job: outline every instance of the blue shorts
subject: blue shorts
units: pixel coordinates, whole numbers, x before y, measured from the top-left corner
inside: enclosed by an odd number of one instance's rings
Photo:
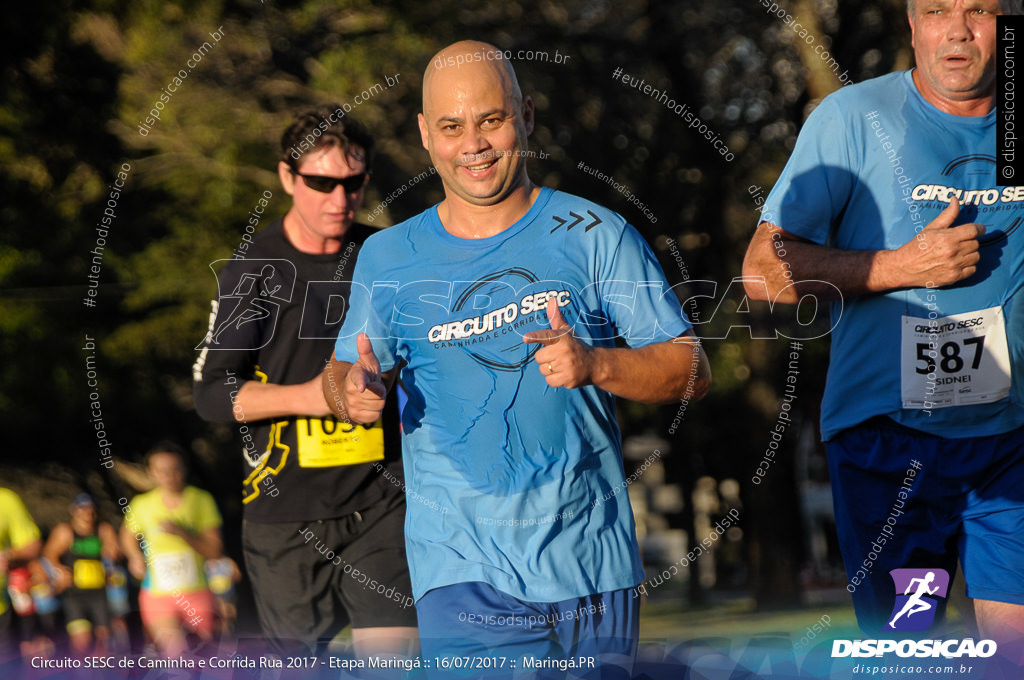
[[[469,582],[429,590],[416,604],[423,658],[430,663],[429,677],[550,678],[627,679],[631,677],[639,633],[639,600],[630,588],[551,603],[529,602],[518,599],[482,582]]]
[[[867,633],[876,633],[886,625],[895,601],[894,583],[888,571],[899,568],[942,568],[953,578],[959,557],[970,598],[1024,604],[1024,428],[1000,435],[961,439],[946,439],[901,426],[887,417],[877,417],[841,432],[826,445],[840,546],[860,627]],[[939,602],[939,618],[945,610],[944,598]]]

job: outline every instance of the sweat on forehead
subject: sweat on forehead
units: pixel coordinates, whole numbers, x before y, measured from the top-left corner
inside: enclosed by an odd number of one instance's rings
[[[501,50],[488,43],[477,41],[460,41],[442,49],[430,60],[424,74],[423,83],[423,111],[427,111],[432,96],[436,93],[446,93],[457,87],[464,87],[468,84],[477,84],[483,87],[499,87],[512,102],[519,104],[522,100],[521,90],[514,69]]]

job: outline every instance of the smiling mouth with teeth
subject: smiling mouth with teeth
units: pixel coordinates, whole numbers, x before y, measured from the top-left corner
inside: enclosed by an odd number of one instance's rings
[[[491,159],[489,160],[477,165],[466,165],[462,166],[473,172],[478,172],[486,169],[495,163],[496,163],[496,159]]]

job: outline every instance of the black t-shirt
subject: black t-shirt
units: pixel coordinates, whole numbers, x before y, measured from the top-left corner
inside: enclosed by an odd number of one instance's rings
[[[301,253],[288,241],[280,218],[254,237],[244,259],[231,259],[218,274],[219,297],[212,301],[211,324],[193,369],[195,403],[199,415],[208,421],[235,422],[234,411],[245,417],[236,395],[243,382],[250,380],[286,385],[306,382],[320,374],[330,356],[347,307],[351,276],[360,245],[376,229],[359,224],[350,225],[343,248],[336,254],[320,255]],[[244,518],[254,522],[299,521],[334,518],[365,509],[386,497],[401,493],[402,472],[396,389],[391,390],[383,418],[383,428],[351,428],[332,418],[288,417],[240,423],[237,428],[242,440]]]

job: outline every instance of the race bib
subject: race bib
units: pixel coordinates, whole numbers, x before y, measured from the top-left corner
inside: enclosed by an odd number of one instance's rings
[[[105,569],[101,561],[97,560],[81,559],[76,559],[73,564],[73,584],[76,589],[95,589],[104,588],[106,584],[106,574]]]
[[[339,422],[331,416],[326,418],[296,418],[299,466],[305,468],[333,467],[378,461],[384,459],[383,430],[380,419],[370,427],[352,426]]]
[[[167,553],[155,556],[152,563],[152,591],[157,592],[170,592],[176,590],[194,590],[202,585],[199,575],[195,555],[190,551]]]
[[[929,409],[994,402],[1008,396],[1011,383],[1011,370],[1002,308],[998,306],[982,310],[933,319],[903,316],[901,350],[901,385],[902,407],[908,409]]]

